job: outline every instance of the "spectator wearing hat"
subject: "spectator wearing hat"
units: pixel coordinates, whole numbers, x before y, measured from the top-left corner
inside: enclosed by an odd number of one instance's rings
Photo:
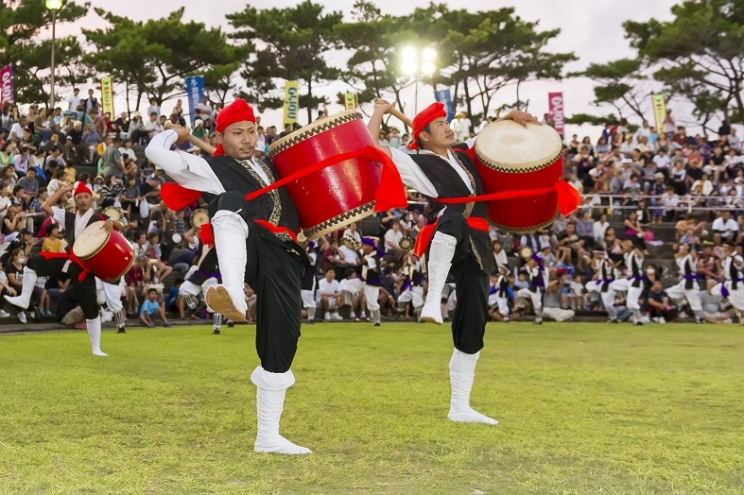
[[[148,136],[148,132],[145,128],[145,126],[140,112],[135,112],[132,119],[129,123],[128,135],[133,143],[146,144],[149,140]]]
[[[191,135],[201,140],[205,140],[207,136],[207,132],[204,125],[204,121],[198,117],[194,122],[194,125],[191,131]]]

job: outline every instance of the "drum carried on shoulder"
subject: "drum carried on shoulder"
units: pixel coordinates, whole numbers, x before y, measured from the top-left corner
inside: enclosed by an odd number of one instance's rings
[[[548,226],[559,216],[557,183],[563,180],[564,173],[562,153],[563,145],[561,137],[551,126],[529,124],[525,127],[511,120],[502,120],[489,125],[478,134],[475,146],[475,162],[484,187],[485,194],[506,193],[513,191],[535,190],[536,194],[487,202],[488,219],[499,229],[518,233],[542,229]]]
[[[373,214],[375,194],[381,182],[382,169],[376,162],[366,158],[357,156],[339,162],[307,175],[285,186],[297,209],[306,239],[314,239],[353,223]],[[352,110],[320,119],[272,143],[269,149],[269,156],[282,178],[307,167],[343,154],[355,152],[376,144],[369,132],[360,112]]]
[[[115,229],[108,235],[104,229],[104,221],[98,221],[89,225],[75,241],[73,248],[73,253],[89,271],[102,280],[108,282],[118,281],[130,268],[134,261],[134,250],[130,242]]]

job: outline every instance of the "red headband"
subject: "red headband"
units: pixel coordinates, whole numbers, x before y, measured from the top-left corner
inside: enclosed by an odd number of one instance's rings
[[[413,131],[412,129],[413,140],[408,146],[409,149],[418,149],[417,141],[420,133],[423,131],[424,127],[439,118],[447,116],[447,112],[443,103],[437,101],[426,108],[416,115],[412,122]]]
[[[87,185],[87,184],[81,181],[78,184],[74,191],[74,196],[76,196],[83,193],[88,194],[92,196],[93,194],[91,190]]]
[[[247,121],[255,123],[256,120],[253,109],[247,103],[245,100],[238,98],[229,105],[223,108],[216,117],[215,128],[216,132],[222,132],[230,125],[238,122]],[[220,143],[213,154],[215,156],[224,156],[224,151]]]

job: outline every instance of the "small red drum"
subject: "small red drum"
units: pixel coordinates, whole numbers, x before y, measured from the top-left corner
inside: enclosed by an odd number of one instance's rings
[[[382,169],[376,162],[358,157],[339,162],[307,175],[285,186],[297,209],[306,239],[314,239],[353,223],[373,214],[375,193],[381,181]],[[272,143],[269,150],[269,155],[280,177],[284,177],[337,155],[357,151],[369,146],[375,146],[376,142],[370,134],[361,114],[356,111],[346,111],[338,114],[320,119]]]
[[[490,124],[478,134],[475,146],[476,165],[486,194],[500,193],[518,190],[553,188],[563,177],[562,138],[551,126],[529,124],[525,127],[510,120],[505,120]],[[501,200],[488,202],[487,207],[488,218],[498,228],[506,231],[519,233],[544,228],[553,222],[558,216],[558,193],[554,190],[543,194],[538,194],[527,197]]]
[[[72,250],[87,269],[100,279],[109,282],[117,281],[127,273],[134,261],[134,250],[131,244],[125,237],[115,230],[108,235],[103,228],[105,222],[99,221],[89,225],[76,240]]]

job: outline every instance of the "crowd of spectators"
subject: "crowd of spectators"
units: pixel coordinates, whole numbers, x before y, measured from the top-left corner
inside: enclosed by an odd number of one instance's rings
[[[15,105],[3,105],[0,144],[0,235],[2,243],[0,286],[3,295],[20,291],[25,260],[39,251],[61,251],[66,247],[59,229],[44,212],[43,203],[61,187],[71,187],[78,181],[87,182],[95,193],[97,209],[118,208],[126,219],[124,233],[134,245],[136,261],[125,278],[126,287],[122,294],[129,317],[139,318],[145,306],[149,315],[160,316],[153,311],[152,288],[164,310],[180,318],[205,318],[204,304],[190,311],[178,297],[178,288],[190,266],[196,262],[197,231],[190,223],[191,212],[201,204],[174,213],[160,199],[160,189],[166,178],[134,150],[163,130],[167,121],[186,124],[180,99],[169,115],[164,114],[153,98],[143,118],[138,112],[113,118],[103,111],[93,89],[83,100],[76,89],[65,110],[58,106],[50,114],[32,104],[23,115]],[[565,178],[585,196],[583,208],[568,218],[561,217],[548,229],[516,236],[491,230],[495,258],[500,265],[508,265],[513,275],[510,283],[516,290],[527,284],[517,254],[523,245],[541,253],[552,274],[545,305],[570,311],[600,309],[582,287],[592,276],[591,263],[593,250],[605,250],[614,261],[621,261],[620,240],[637,236],[643,250],[662,243],[653,236],[658,223],[676,221],[675,241],[688,244],[705,262],[712,281],[720,275],[721,241],[726,238],[741,242],[744,229],[743,207],[744,159],[736,130],[724,122],[715,140],[706,135],[688,136],[684,127],[675,125],[669,112],[661,135],[645,121],[633,131],[626,121],[607,126],[596,142],[575,135],[565,141]],[[426,221],[424,197],[410,191],[410,207],[370,218],[320,239],[309,246],[319,281],[330,278],[343,287],[346,280],[358,278],[361,268],[357,249],[362,233],[379,237],[379,248],[385,252],[383,282],[380,298],[383,314],[395,316],[412,314],[409,307],[402,314],[396,302],[417,261],[409,250]],[[40,278],[35,296],[39,315],[50,315],[55,302],[68,287],[68,282]],[[220,107],[205,99],[197,108],[192,134],[214,144],[213,122]],[[288,125],[278,134],[276,126],[263,127],[258,116],[258,154],[266,153],[271,142],[299,127]],[[404,149],[411,137],[392,127],[381,133],[379,142]],[[462,140],[476,133],[466,113],[460,111],[450,126]],[[342,290],[351,299],[338,304],[351,306],[351,319],[363,318],[365,301],[359,294]],[[444,314],[455,306],[454,291],[445,291]],[[652,267],[660,276],[669,272],[669,264]],[[185,143],[182,149],[199,155],[204,152]],[[59,207],[75,208],[70,198],[63,198]],[[317,292],[318,308],[330,293]],[[15,311],[3,303],[0,318]],[[247,287],[247,298],[254,304],[256,295]],[[523,302],[513,298],[516,313]]]

